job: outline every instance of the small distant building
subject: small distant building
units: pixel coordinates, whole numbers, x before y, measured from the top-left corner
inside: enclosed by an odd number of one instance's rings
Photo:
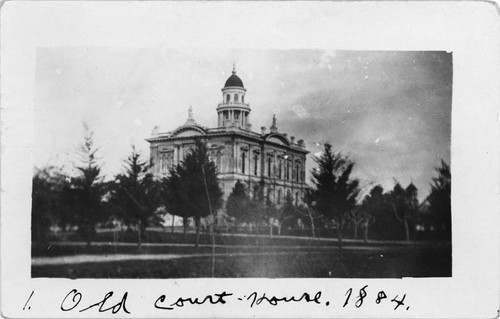
[[[245,184],[250,196],[255,196],[258,189],[262,187],[262,194],[278,206],[283,203],[288,193],[295,204],[301,204],[307,184],[305,182],[306,157],[308,153],[303,140],[297,140],[293,137],[279,131],[276,115],[272,116],[272,123],[268,131],[263,125],[259,133],[252,131],[250,120],[251,107],[246,98],[247,91],[233,66],[232,75],[228,78],[222,90],[222,102],[217,105],[218,122],[216,127],[209,128],[196,123],[191,106],[186,122],[171,132],[160,133],[157,126],[147,140],[150,144],[150,154],[153,174],[157,177],[163,177],[168,176],[170,170],[182,161],[184,157],[195,144],[195,138],[201,138],[208,146],[210,159],[216,164],[221,188],[224,193],[224,200],[226,200],[238,180]]]

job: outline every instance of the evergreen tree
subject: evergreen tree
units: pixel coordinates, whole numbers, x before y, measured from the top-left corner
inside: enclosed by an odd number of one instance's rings
[[[445,161],[441,160],[441,166],[436,168],[437,177],[434,177],[431,186],[431,190],[428,197],[429,209],[432,215],[438,230],[440,231],[442,236],[448,240],[451,240],[451,231],[452,227],[451,220],[451,177],[450,166]]]
[[[114,206],[118,207],[117,215],[126,225],[136,225],[138,232],[138,247],[141,248],[142,237],[145,233],[146,227],[150,224],[159,225],[162,220],[157,211],[159,206],[160,190],[160,185],[149,172],[149,166],[146,161],[141,160],[141,155],[133,146],[131,154],[125,162],[125,173],[118,175],[113,188],[112,199]]]
[[[410,241],[411,233],[410,229],[419,207],[417,195],[418,195],[418,190],[411,182],[405,190],[397,181],[393,189],[387,196],[387,200],[394,213],[394,217],[401,223],[403,224],[404,228],[405,237],[406,241]]]
[[[200,140],[196,140],[194,149],[186,155],[183,161],[172,170],[170,176],[165,179],[165,204],[168,211],[182,217],[186,226],[187,219],[191,217],[194,219],[196,228],[196,246],[199,246],[199,235],[201,219],[215,213],[222,205],[222,194],[217,178],[217,172],[215,164],[209,160],[207,148],[205,144]]]
[[[78,212],[78,218],[79,230],[86,234],[87,247],[89,247],[94,233],[96,224],[101,221],[104,221],[107,217],[106,211],[103,208],[103,197],[105,190],[101,174],[101,167],[97,162],[96,154],[98,150],[94,145],[93,134],[89,129],[87,124],[84,123],[85,134],[84,141],[79,151],[81,162],[80,166],[75,167],[80,171],[80,175],[74,179],[75,199],[75,208]]]
[[[312,171],[312,181],[315,187],[314,194],[317,211],[328,220],[333,221],[337,228],[339,253],[342,254],[342,232],[346,214],[356,206],[356,198],[359,193],[358,180],[351,178],[351,174],[354,164],[348,157],[333,151],[331,145],[327,143],[321,156],[314,159],[319,168]]]
[[[33,177],[32,184],[32,241],[35,242],[45,243],[48,238],[50,226],[58,222],[59,219],[60,201],[65,182],[64,178],[57,168],[53,167],[47,167],[40,169],[36,169]]]
[[[249,198],[246,191],[244,184],[238,180],[232,190],[226,202],[226,212],[228,216],[235,220],[235,224],[247,223],[251,221],[251,217],[248,211]]]
[[[369,229],[370,225],[376,223],[378,218],[382,223],[385,212],[387,211],[383,192],[384,192],[383,188],[379,185],[374,186],[368,195],[366,195],[361,205],[361,211],[364,216],[363,223],[362,221],[361,226],[364,231],[364,241],[367,242],[368,240]]]
[[[248,205],[248,209],[251,220],[255,226],[258,236],[259,234],[259,230],[261,226],[269,221],[267,214],[271,212],[266,210],[266,202],[264,198],[264,182],[262,181],[258,184],[254,185],[254,189],[253,198],[249,200]],[[257,244],[259,239],[257,236]]]

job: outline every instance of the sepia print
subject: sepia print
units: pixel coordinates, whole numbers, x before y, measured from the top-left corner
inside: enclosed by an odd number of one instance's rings
[[[33,179],[31,222],[31,277],[74,278],[255,278],[387,278],[452,276],[452,229],[450,156],[453,67],[452,53],[443,51],[359,51],[308,49],[298,50],[254,49],[250,50],[145,48],[59,47],[37,49],[34,109],[35,163]]]

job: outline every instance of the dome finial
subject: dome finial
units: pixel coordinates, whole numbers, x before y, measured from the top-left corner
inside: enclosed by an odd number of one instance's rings
[[[233,64],[233,68],[232,73],[233,75],[236,74],[236,65],[234,61]]]

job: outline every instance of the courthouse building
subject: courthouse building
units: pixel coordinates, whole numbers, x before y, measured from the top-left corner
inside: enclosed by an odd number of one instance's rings
[[[253,132],[250,120],[251,108],[246,95],[247,91],[233,66],[232,75],[228,78],[222,90],[222,102],[217,105],[218,122],[217,126],[209,128],[197,123],[194,118],[192,109],[190,106],[186,122],[171,132],[159,133],[157,126],[153,131],[150,138],[146,139],[150,144],[150,153],[153,173],[158,177],[168,176],[170,170],[182,161],[184,156],[194,147],[195,138],[199,138],[207,144],[210,158],[216,165],[218,172],[218,178],[226,200],[238,180],[245,184],[250,196],[255,196],[258,189],[262,187],[262,194],[279,206],[284,202],[286,196],[290,195],[295,204],[301,204],[307,186],[305,182],[306,156],[308,152],[305,148],[304,141],[279,131],[276,116],[269,113],[269,118],[272,123],[268,131],[263,125],[260,132]]]

